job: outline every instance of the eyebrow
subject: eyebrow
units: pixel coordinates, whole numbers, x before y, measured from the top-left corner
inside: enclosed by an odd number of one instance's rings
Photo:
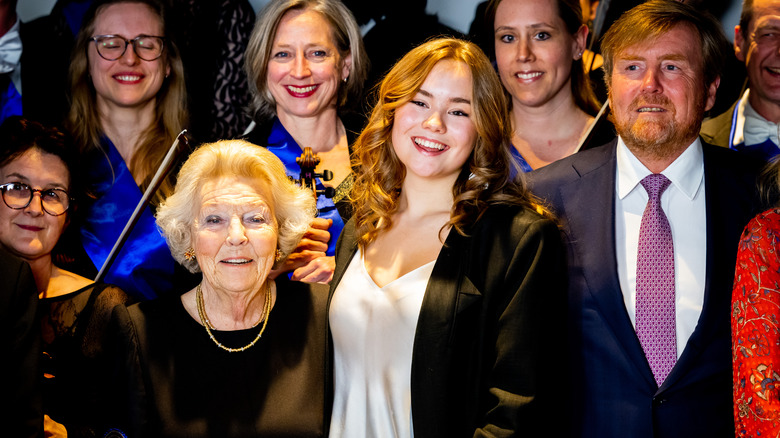
[[[524,27],[526,28],[537,29],[553,29],[554,27],[553,25],[543,22],[539,23],[535,23]],[[498,26],[494,31],[494,33],[498,33],[504,31],[515,31],[518,29],[513,26]]]
[[[471,104],[471,100],[461,97],[454,97],[449,99],[450,102],[458,103]],[[433,95],[425,90],[421,89],[420,88],[419,93],[429,98],[433,98]]]
[[[616,62],[623,61],[643,61],[648,59],[644,57],[639,55],[621,55],[617,57]],[[672,54],[665,55],[661,57],[661,60],[666,61],[687,61],[688,58],[680,54],[676,54],[672,53]]]
[[[780,29],[780,25],[779,20],[775,18],[776,19],[773,19],[767,23],[766,22],[754,28],[754,33],[760,30],[775,30]]]
[[[19,179],[23,182],[28,183],[30,182],[30,179],[24,175],[16,172],[14,172],[7,175],[6,178],[11,177],[15,177]],[[51,182],[47,185],[50,186],[47,188],[59,188],[67,190],[67,185],[65,184],[60,183],[56,182]],[[43,186],[47,186],[46,184]]]

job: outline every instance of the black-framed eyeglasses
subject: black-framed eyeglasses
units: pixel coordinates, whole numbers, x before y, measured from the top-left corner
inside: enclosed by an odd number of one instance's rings
[[[0,185],[0,190],[4,202],[9,208],[16,209],[25,209],[32,201],[34,193],[39,193],[43,211],[53,216],[58,216],[64,214],[69,208],[71,199],[66,191],[58,188],[42,189],[33,189],[25,183],[8,183]]]
[[[164,51],[165,45],[165,38],[158,36],[141,35],[129,41],[120,35],[97,35],[89,39],[95,43],[98,54],[104,59],[110,61],[114,61],[120,59],[124,54],[127,49],[128,45],[132,44],[135,54],[141,59],[147,61],[153,61],[161,57]]]

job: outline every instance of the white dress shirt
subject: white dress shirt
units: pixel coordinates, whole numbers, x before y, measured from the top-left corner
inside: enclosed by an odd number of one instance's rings
[[[730,133],[730,141],[729,146],[733,148],[744,143],[749,146],[762,144],[768,139],[772,141],[775,145],[780,145],[780,127],[776,124],[766,119],[757,112],[752,106],[749,101],[749,96],[750,90],[747,89],[736,105],[732,118],[732,129]]]
[[[22,52],[22,43],[19,32],[20,26],[20,21],[18,17],[15,23],[5,34],[0,37],[0,73],[9,73],[10,78],[20,96],[22,92],[21,75],[21,69],[20,60]]]
[[[670,223],[674,247],[675,269],[675,296],[677,351],[678,359],[696,326],[703,306],[706,269],[706,210],[702,145],[698,137],[678,158],[661,173],[672,182],[661,196],[661,205]],[[642,218],[649,196],[640,181],[651,173],[631,152],[622,140],[618,138],[617,152],[615,222],[615,238],[618,275],[627,311],[632,323],[635,324],[636,301],[636,270],[639,233]]]

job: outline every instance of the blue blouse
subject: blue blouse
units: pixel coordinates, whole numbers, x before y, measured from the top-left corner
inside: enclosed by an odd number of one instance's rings
[[[510,155],[511,157],[519,167],[522,172],[525,173],[531,172],[533,170],[527,162],[514,145],[511,145],[510,150]],[[516,169],[513,165],[510,168],[510,176],[513,180],[516,175]]]
[[[143,194],[137,185],[124,160],[109,139],[105,137],[102,140],[102,151],[89,157],[88,173],[87,177],[98,199],[88,207],[85,220],[80,230],[81,240],[84,248],[96,268],[100,270]],[[143,300],[157,297],[159,292],[170,291],[172,287],[175,262],[171,255],[166,242],[156,226],[154,216],[149,206],[147,206],[103,281],[107,283],[115,284],[137,300]]]
[[[267,140],[267,149],[273,153],[282,161],[285,166],[287,175],[294,179],[299,179],[300,175],[300,167],[296,161],[303,151],[284,127],[277,117],[275,118],[273,124],[270,134]],[[338,239],[344,226],[344,222],[339,213],[333,200],[322,195],[317,195],[317,201],[318,217],[328,219],[332,219],[333,222],[329,230],[331,237],[328,245],[327,256],[335,256],[335,246]],[[318,177],[316,183],[316,188],[324,191],[325,187]]]

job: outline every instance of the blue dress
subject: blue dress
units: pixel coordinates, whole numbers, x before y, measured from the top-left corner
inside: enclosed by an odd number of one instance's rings
[[[102,266],[143,194],[137,185],[124,160],[109,139],[104,137],[102,143],[102,150],[90,155],[87,159],[89,163],[87,179],[97,196],[96,201],[88,206],[85,219],[80,229],[81,242],[87,254],[98,271]],[[165,240],[156,226],[152,209],[147,206],[103,281],[116,285],[138,301],[158,297],[158,291],[168,291],[172,289],[175,263]]]
[[[295,160],[302,154],[303,150],[284,127],[277,117],[270,121],[270,131],[268,125],[260,124],[248,135],[248,141],[265,147],[280,159],[284,165],[288,176],[297,180],[300,176],[300,167]],[[341,200],[346,201],[346,195],[353,184],[351,175],[336,188],[336,195],[332,198],[328,198],[321,194],[317,196],[318,217],[334,221],[329,229],[331,236],[326,254],[330,256],[335,255],[335,246],[346,221],[349,217],[348,212],[345,218],[343,212],[346,208],[340,208]],[[316,183],[317,190],[323,190],[326,188],[318,177]],[[347,128],[349,139],[354,132]]]

